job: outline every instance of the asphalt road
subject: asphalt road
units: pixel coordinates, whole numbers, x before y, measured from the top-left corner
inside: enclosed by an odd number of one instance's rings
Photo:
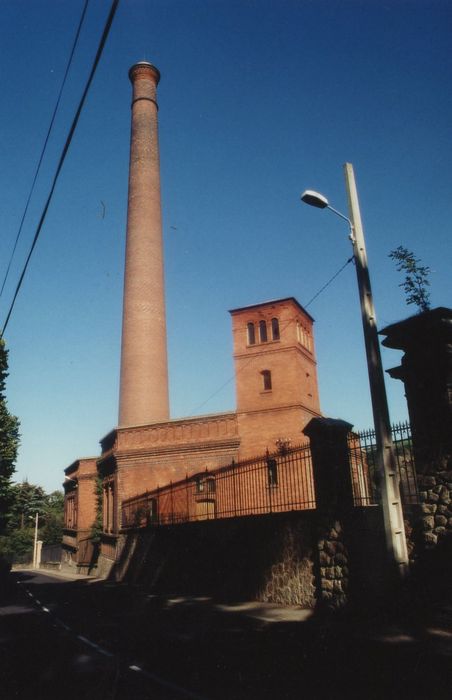
[[[111,650],[82,634],[81,629],[89,634],[88,621],[97,617],[96,611],[77,608],[82,602],[77,596],[71,597],[71,582],[59,577],[30,572],[12,573],[12,583],[0,598],[0,697],[4,700],[41,700],[57,698],[67,700],[139,700],[143,699],[168,700],[202,700],[201,696],[179,686],[171,680],[146,671],[113,645]]]
[[[307,696],[315,700],[358,699],[375,700],[441,700],[452,696],[452,598],[449,581],[436,608],[413,610],[411,603],[402,610],[397,601],[364,614],[362,610],[325,619],[305,611],[255,603],[215,601],[208,597],[181,595],[175,592],[155,596],[144,587],[83,579],[74,580],[29,571],[12,573],[10,589],[0,603],[0,700],[43,700],[49,698],[87,700],[296,700]]]

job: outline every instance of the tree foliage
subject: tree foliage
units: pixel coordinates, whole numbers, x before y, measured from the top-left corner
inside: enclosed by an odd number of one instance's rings
[[[19,422],[18,418],[10,414],[7,407],[5,392],[6,379],[8,375],[8,352],[5,347],[4,340],[0,338],[0,533],[6,528],[6,520],[5,515],[8,511],[12,501],[11,484],[11,479],[15,469],[15,465],[19,444]]]
[[[55,544],[61,544],[63,534],[64,516],[64,496],[63,492],[58,490],[52,492],[46,496],[46,501],[43,513],[44,524],[40,534],[43,543],[48,545]]]
[[[430,295],[427,288],[430,284],[429,280],[430,268],[420,264],[420,259],[415,257],[413,253],[403,246],[400,246],[389,253],[389,257],[397,263],[397,271],[405,273],[405,279],[399,286],[403,288],[405,293],[407,305],[414,304],[418,307],[419,312],[423,312],[430,309]]]
[[[95,520],[91,528],[90,537],[94,545],[98,545],[101,539],[101,535],[103,531],[103,482],[101,477],[97,476],[95,482],[96,508],[96,515]]]
[[[21,483],[14,484],[12,487],[12,501],[8,515],[8,529],[10,530],[27,528],[30,524],[30,520],[34,520],[36,513],[43,514],[46,502],[46,495],[42,487],[29,483],[26,480]]]
[[[42,487],[23,481],[12,486],[10,490],[11,500],[5,519],[7,523],[3,536],[0,536],[0,554],[11,560],[32,553],[35,533],[35,517],[38,512],[38,538],[45,545],[61,544],[63,532],[64,508],[64,495],[62,491],[54,491],[47,495]]]

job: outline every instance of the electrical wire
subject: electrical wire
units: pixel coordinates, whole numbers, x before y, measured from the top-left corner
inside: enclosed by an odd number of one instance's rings
[[[85,2],[74,40],[56,102],[50,122],[41,152],[26,203],[7,268],[0,291],[0,297],[2,296],[6,282],[8,278],[11,266],[20,237],[31,199],[40,170],[41,166],[54,123],[68,75],[76,49],[89,2],[89,0],[85,0]]]
[[[119,0],[113,0],[102,34],[89,76],[75,115],[67,136],[54,177],[51,188],[37,227],[33,241],[20,277],[3,327],[0,336],[3,337],[15,304],[16,299],[20,289],[33,252],[39,237],[57,182],[77,125],[90,87],[92,82],[106,42],[119,2]]]
[[[194,415],[198,410],[204,406],[234,380],[237,375],[241,372],[255,359],[253,355],[249,360],[242,365],[240,369],[215,391],[204,401],[191,411],[189,415]],[[332,283],[345,268],[349,264],[354,261],[354,256],[351,256],[340,268],[319,290],[303,307],[305,309]],[[295,322],[296,319],[290,319],[280,330],[280,335],[290,325]]]
[[[345,268],[349,264],[354,261],[354,256],[351,256],[344,264],[330,279],[308,302],[303,308],[307,308],[336,278]]]

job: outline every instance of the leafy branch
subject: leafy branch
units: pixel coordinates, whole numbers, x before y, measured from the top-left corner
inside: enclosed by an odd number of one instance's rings
[[[420,259],[415,257],[413,253],[403,246],[400,246],[389,253],[389,257],[397,263],[397,271],[405,273],[405,280],[398,285],[403,288],[405,293],[407,305],[414,304],[418,307],[418,312],[423,312],[430,309],[430,295],[427,287],[431,286],[428,278],[431,271],[429,267],[420,265]]]

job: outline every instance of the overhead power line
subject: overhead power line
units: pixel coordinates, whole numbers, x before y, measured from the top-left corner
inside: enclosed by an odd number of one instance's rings
[[[306,308],[324,291],[345,268],[346,266],[354,261],[354,256],[351,256],[344,264],[319,290],[303,307]]]
[[[54,109],[38,162],[30,190],[22,217],[8,264],[0,292],[0,297],[2,296],[6,282],[8,278],[10,269],[28,210],[31,199],[40,170],[43,159],[52,130],[70,68],[81,31],[89,2],[89,0],[85,0],[85,2],[75,37],[69,57]]]
[[[38,224],[33,241],[15,291],[0,337],[3,337],[6,329],[20,289],[24,278],[33,252],[39,237],[56,185],[77,125],[90,87],[93,79],[105,45],[119,2],[119,0],[113,0],[98,47],[86,85],[64,145],[55,174],[50,191]]]

